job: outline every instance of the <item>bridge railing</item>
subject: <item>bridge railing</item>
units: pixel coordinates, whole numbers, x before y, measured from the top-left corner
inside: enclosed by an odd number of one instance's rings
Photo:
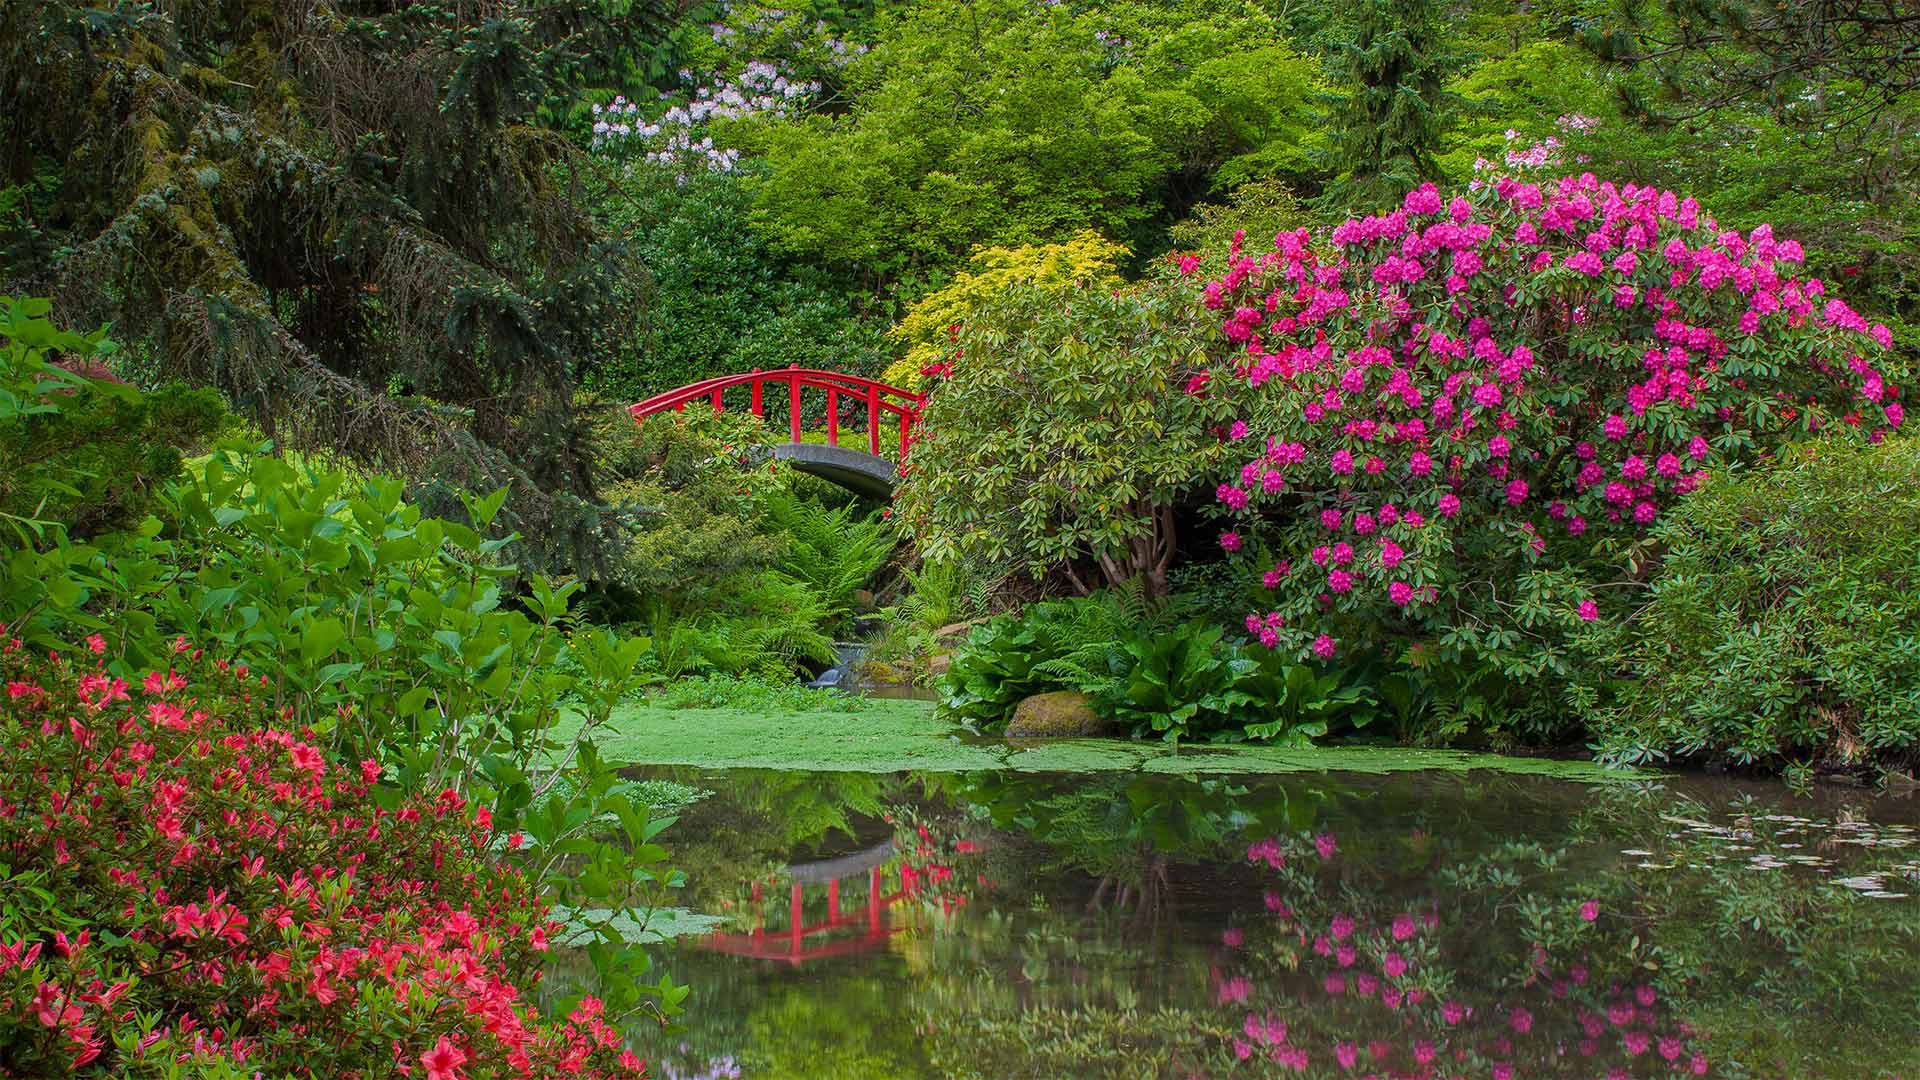
[[[847,399],[865,407],[869,453],[882,457],[880,433],[883,416],[897,419],[899,434],[899,461],[905,460],[925,397],[882,382],[860,376],[794,366],[715,377],[659,394],[628,407],[637,424],[660,412],[684,410],[688,404],[705,399],[716,412],[726,411],[725,392],[741,387],[750,387],[749,411],[756,417],[765,416],[765,391],[768,383],[787,396],[791,442],[802,442],[802,391],[817,390],[826,393],[826,427],[829,444],[839,446],[839,412]]]

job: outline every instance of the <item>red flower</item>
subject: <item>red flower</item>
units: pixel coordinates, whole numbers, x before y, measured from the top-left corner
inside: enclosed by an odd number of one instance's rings
[[[421,1062],[426,1067],[428,1080],[463,1080],[458,1068],[468,1061],[468,1056],[452,1044],[446,1035],[441,1035],[435,1046],[421,1057]]]

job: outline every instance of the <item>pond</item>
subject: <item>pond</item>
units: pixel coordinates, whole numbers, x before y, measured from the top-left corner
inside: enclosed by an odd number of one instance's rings
[[[1495,771],[1196,776],[1149,774],[847,773],[678,767],[634,770],[659,789],[700,792],[671,831],[690,910],[716,917],[662,950],[665,967],[695,989],[690,1014],[667,1032],[644,1032],[655,1076],[764,1078],[1432,1076],[1490,1077],[1911,1076],[1920,1064],[1920,808],[1916,800],[1830,790],[1795,796],[1781,787],[1691,776],[1595,784]]]

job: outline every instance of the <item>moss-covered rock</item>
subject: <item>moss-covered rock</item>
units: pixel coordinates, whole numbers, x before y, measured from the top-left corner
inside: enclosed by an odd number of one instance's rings
[[[1097,714],[1088,695],[1077,691],[1056,691],[1029,696],[1018,703],[1004,733],[1010,738],[1080,736],[1108,734],[1111,725]]]

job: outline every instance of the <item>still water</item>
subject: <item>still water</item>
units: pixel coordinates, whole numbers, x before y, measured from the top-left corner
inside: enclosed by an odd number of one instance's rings
[[[1206,778],[1137,775],[870,774],[652,769],[633,774],[665,789],[700,792],[671,831],[676,860],[689,876],[683,904],[721,920],[664,950],[664,966],[695,989],[687,1018],[645,1038],[655,1075],[669,1078],[1462,1077],[1920,1076],[1920,800],[1838,790],[1795,796],[1780,787],[1696,778],[1596,785],[1492,772]]]

